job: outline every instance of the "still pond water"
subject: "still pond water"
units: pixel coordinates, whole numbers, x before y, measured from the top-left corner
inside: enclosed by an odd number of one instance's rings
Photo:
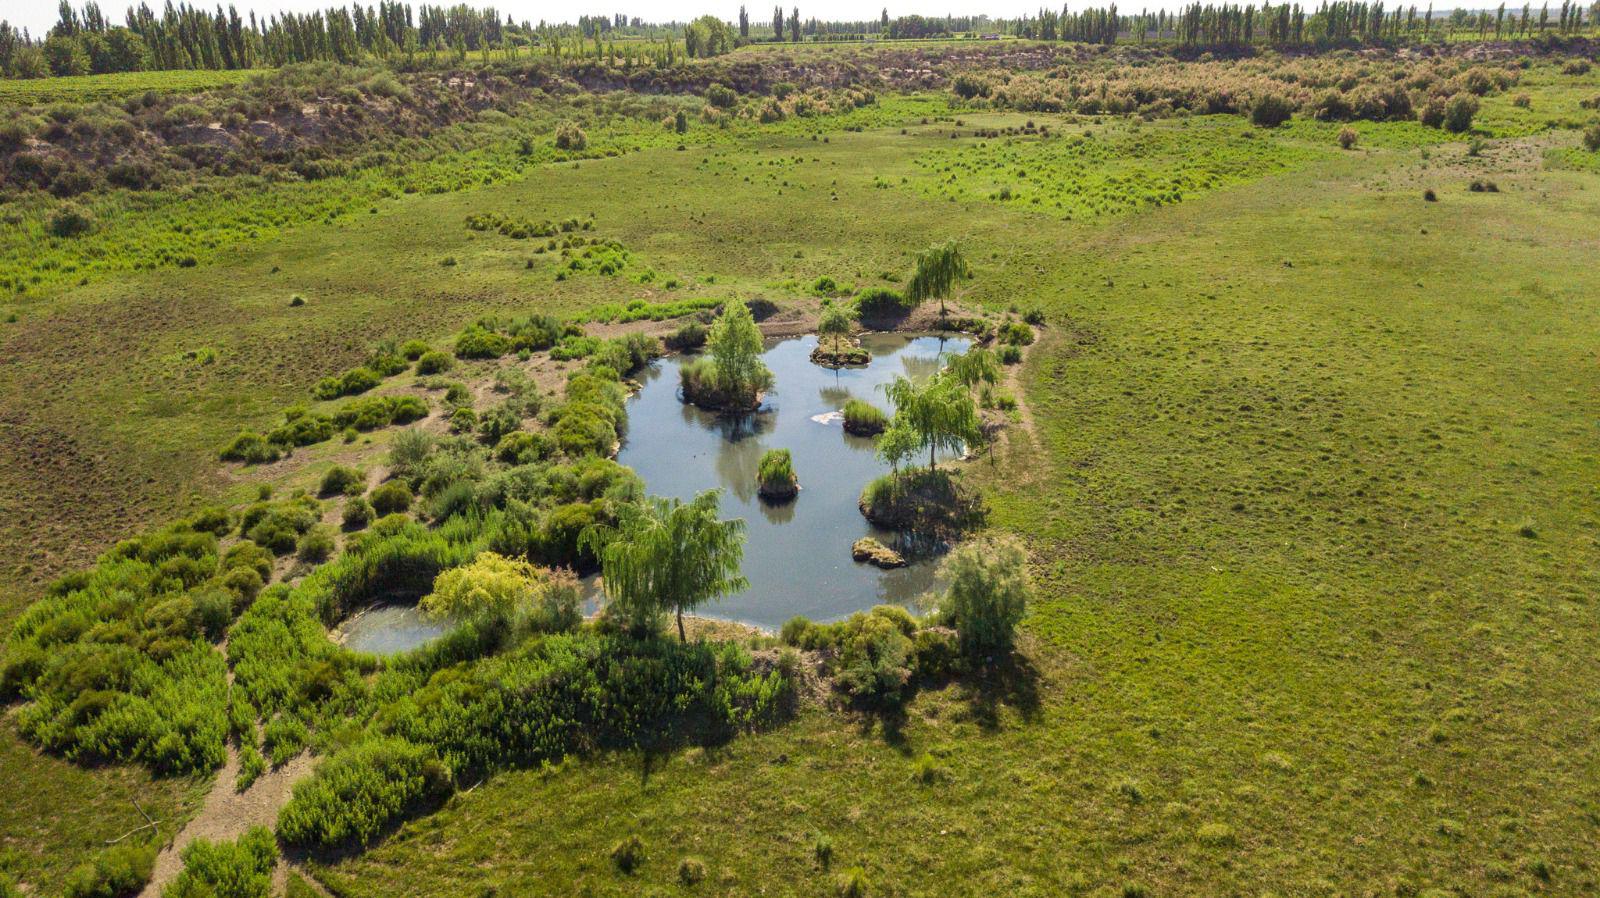
[[[643,387],[628,403],[628,434],[617,460],[638,472],[650,494],[688,499],[706,489],[721,488],[721,516],[744,519],[748,531],[742,568],[750,588],[702,607],[698,613],[774,629],[796,614],[824,622],[882,603],[908,604],[935,587],[935,562],[921,561],[900,569],[883,570],[851,560],[851,545],[868,534],[895,548],[900,536],[869,525],[856,506],[863,486],[889,470],[875,455],[873,440],[845,434],[839,410],[853,397],[892,411],[880,387],[902,374],[920,380],[939,370],[946,355],[964,352],[971,341],[957,337],[868,334],[861,341],[872,357],[868,366],[835,371],[812,364],[808,356],[818,343],[815,336],[770,340],[764,358],[777,383],[760,412],[736,417],[718,416],[683,403],[678,397],[678,356],[660,360],[637,377]],[[342,629],[344,644],[354,649],[391,655],[439,636],[446,627],[423,619],[413,606],[379,606],[350,619]],[[789,448],[801,489],[795,501],[774,507],[756,496],[756,472],[760,455],[772,448]]]
[[[795,614],[826,622],[881,603],[908,603],[933,587],[934,563],[926,562],[886,571],[851,560],[851,545],[869,534],[894,547],[898,535],[872,527],[856,506],[863,486],[889,470],[875,455],[873,440],[845,434],[838,412],[849,398],[859,398],[891,411],[880,387],[900,375],[925,378],[942,366],[941,355],[963,352],[970,342],[962,338],[869,334],[861,341],[873,357],[868,366],[835,371],[813,364],[808,357],[818,343],[815,336],[769,341],[764,358],[777,383],[760,413],[736,417],[717,416],[683,403],[678,399],[678,357],[661,360],[640,376],[643,387],[628,406],[628,436],[617,459],[640,474],[650,494],[688,499],[709,488],[722,488],[722,517],[744,519],[748,530],[742,570],[751,587],[700,609],[699,613],[775,629]],[[760,455],[771,448],[789,448],[801,490],[795,501],[773,507],[756,496],[756,473]]]

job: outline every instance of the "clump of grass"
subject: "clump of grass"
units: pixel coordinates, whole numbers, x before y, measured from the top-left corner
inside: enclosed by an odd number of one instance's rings
[[[818,835],[814,840],[812,848],[813,856],[820,869],[825,870],[830,868],[834,854],[834,847],[831,838],[825,835]]]
[[[680,861],[677,871],[678,882],[686,887],[695,885],[704,880],[706,875],[706,867],[703,861],[694,857],[686,857]]]
[[[788,449],[772,449],[764,453],[758,464],[758,493],[763,499],[773,502],[784,501],[794,498],[798,491],[797,477],[793,469],[792,456]]]
[[[853,867],[840,874],[836,881],[836,894],[841,898],[864,898],[868,893],[869,884],[864,870],[859,867]]]
[[[880,433],[887,427],[888,419],[886,413],[870,403],[858,398],[853,398],[847,401],[842,411],[843,417],[843,426],[846,432],[860,436],[871,436]]]
[[[645,847],[643,841],[636,833],[617,842],[610,851],[610,858],[615,867],[624,874],[632,874],[643,864],[646,859]]]

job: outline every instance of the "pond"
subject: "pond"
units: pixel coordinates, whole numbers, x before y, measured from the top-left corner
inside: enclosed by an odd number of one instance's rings
[[[339,627],[336,640],[350,650],[381,655],[392,655],[418,647],[445,633],[450,627],[450,623],[430,621],[413,604],[390,604],[371,607],[352,616]]]
[[[889,470],[875,455],[873,439],[846,435],[838,412],[849,398],[860,398],[892,412],[880,388],[901,374],[926,378],[942,366],[941,356],[965,351],[971,341],[958,337],[866,334],[861,343],[872,355],[868,366],[832,371],[808,360],[818,341],[815,336],[769,340],[764,358],[777,383],[758,413],[734,417],[714,415],[679,401],[678,357],[665,358],[638,375],[643,387],[628,404],[628,434],[617,460],[640,474],[650,494],[688,499],[709,488],[722,488],[721,516],[744,519],[748,528],[742,568],[750,588],[702,607],[697,613],[776,629],[795,614],[825,622],[882,603],[909,604],[936,585],[932,560],[886,571],[851,559],[851,545],[868,534],[896,547],[900,536],[868,525],[856,505],[863,486]],[[773,507],[756,496],[756,472],[760,455],[772,448],[790,449],[801,490],[795,501]]]

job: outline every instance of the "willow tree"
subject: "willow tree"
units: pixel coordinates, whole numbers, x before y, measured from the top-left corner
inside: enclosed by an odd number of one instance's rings
[[[929,471],[936,470],[936,453],[940,450],[957,451],[982,439],[979,417],[970,394],[958,379],[942,374],[919,384],[901,375],[883,389],[896,408],[892,429],[905,429],[914,435],[917,447],[929,451]]]
[[[596,527],[585,531],[581,542],[598,551],[603,585],[610,607],[615,607],[636,631],[653,629],[663,612],[674,612],[681,641],[686,641],[682,615],[703,603],[749,586],[740,573],[745,532],[743,519],[721,520],[718,516],[719,490],[708,490],[686,503],[654,496],[641,503],[620,505],[616,527]]]
[[[914,304],[930,299],[938,299],[940,303],[940,318],[946,317],[945,299],[954,291],[960,280],[971,273],[956,241],[952,240],[933,246],[918,254],[913,275],[906,291],[906,299]]]
[[[838,305],[830,305],[822,311],[818,326],[818,337],[831,340],[831,347],[837,352],[841,340],[848,338],[852,331],[851,317],[847,311]]]
[[[1000,370],[994,353],[982,347],[975,347],[966,352],[952,357],[947,366],[946,375],[954,379],[970,390],[976,388],[981,384],[992,385],[998,382]]]

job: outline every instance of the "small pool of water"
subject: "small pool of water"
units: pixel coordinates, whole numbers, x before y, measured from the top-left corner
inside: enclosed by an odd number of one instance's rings
[[[661,359],[638,377],[644,387],[628,404],[628,434],[617,459],[640,474],[650,494],[688,499],[705,489],[722,488],[721,516],[744,519],[748,530],[742,570],[751,587],[700,608],[699,613],[774,629],[796,614],[824,622],[882,603],[909,604],[936,585],[931,560],[887,571],[851,560],[852,542],[869,534],[894,547],[899,535],[870,526],[856,506],[863,486],[889,469],[875,457],[873,440],[845,434],[838,412],[849,398],[861,398],[888,412],[893,410],[879,387],[901,374],[921,379],[939,370],[944,356],[965,351],[971,341],[957,337],[868,334],[861,341],[873,356],[868,366],[834,371],[809,362],[816,336],[769,341],[764,359],[776,379],[762,412],[738,417],[717,416],[683,403],[678,395],[680,357]],[[801,490],[794,502],[773,507],[756,496],[756,472],[760,455],[772,448],[789,448]]]
[[[383,655],[394,655],[423,645],[442,635],[450,629],[450,624],[428,620],[415,605],[394,604],[376,606],[357,613],[339,627],[338,640],[342,645],[355,651]]]

